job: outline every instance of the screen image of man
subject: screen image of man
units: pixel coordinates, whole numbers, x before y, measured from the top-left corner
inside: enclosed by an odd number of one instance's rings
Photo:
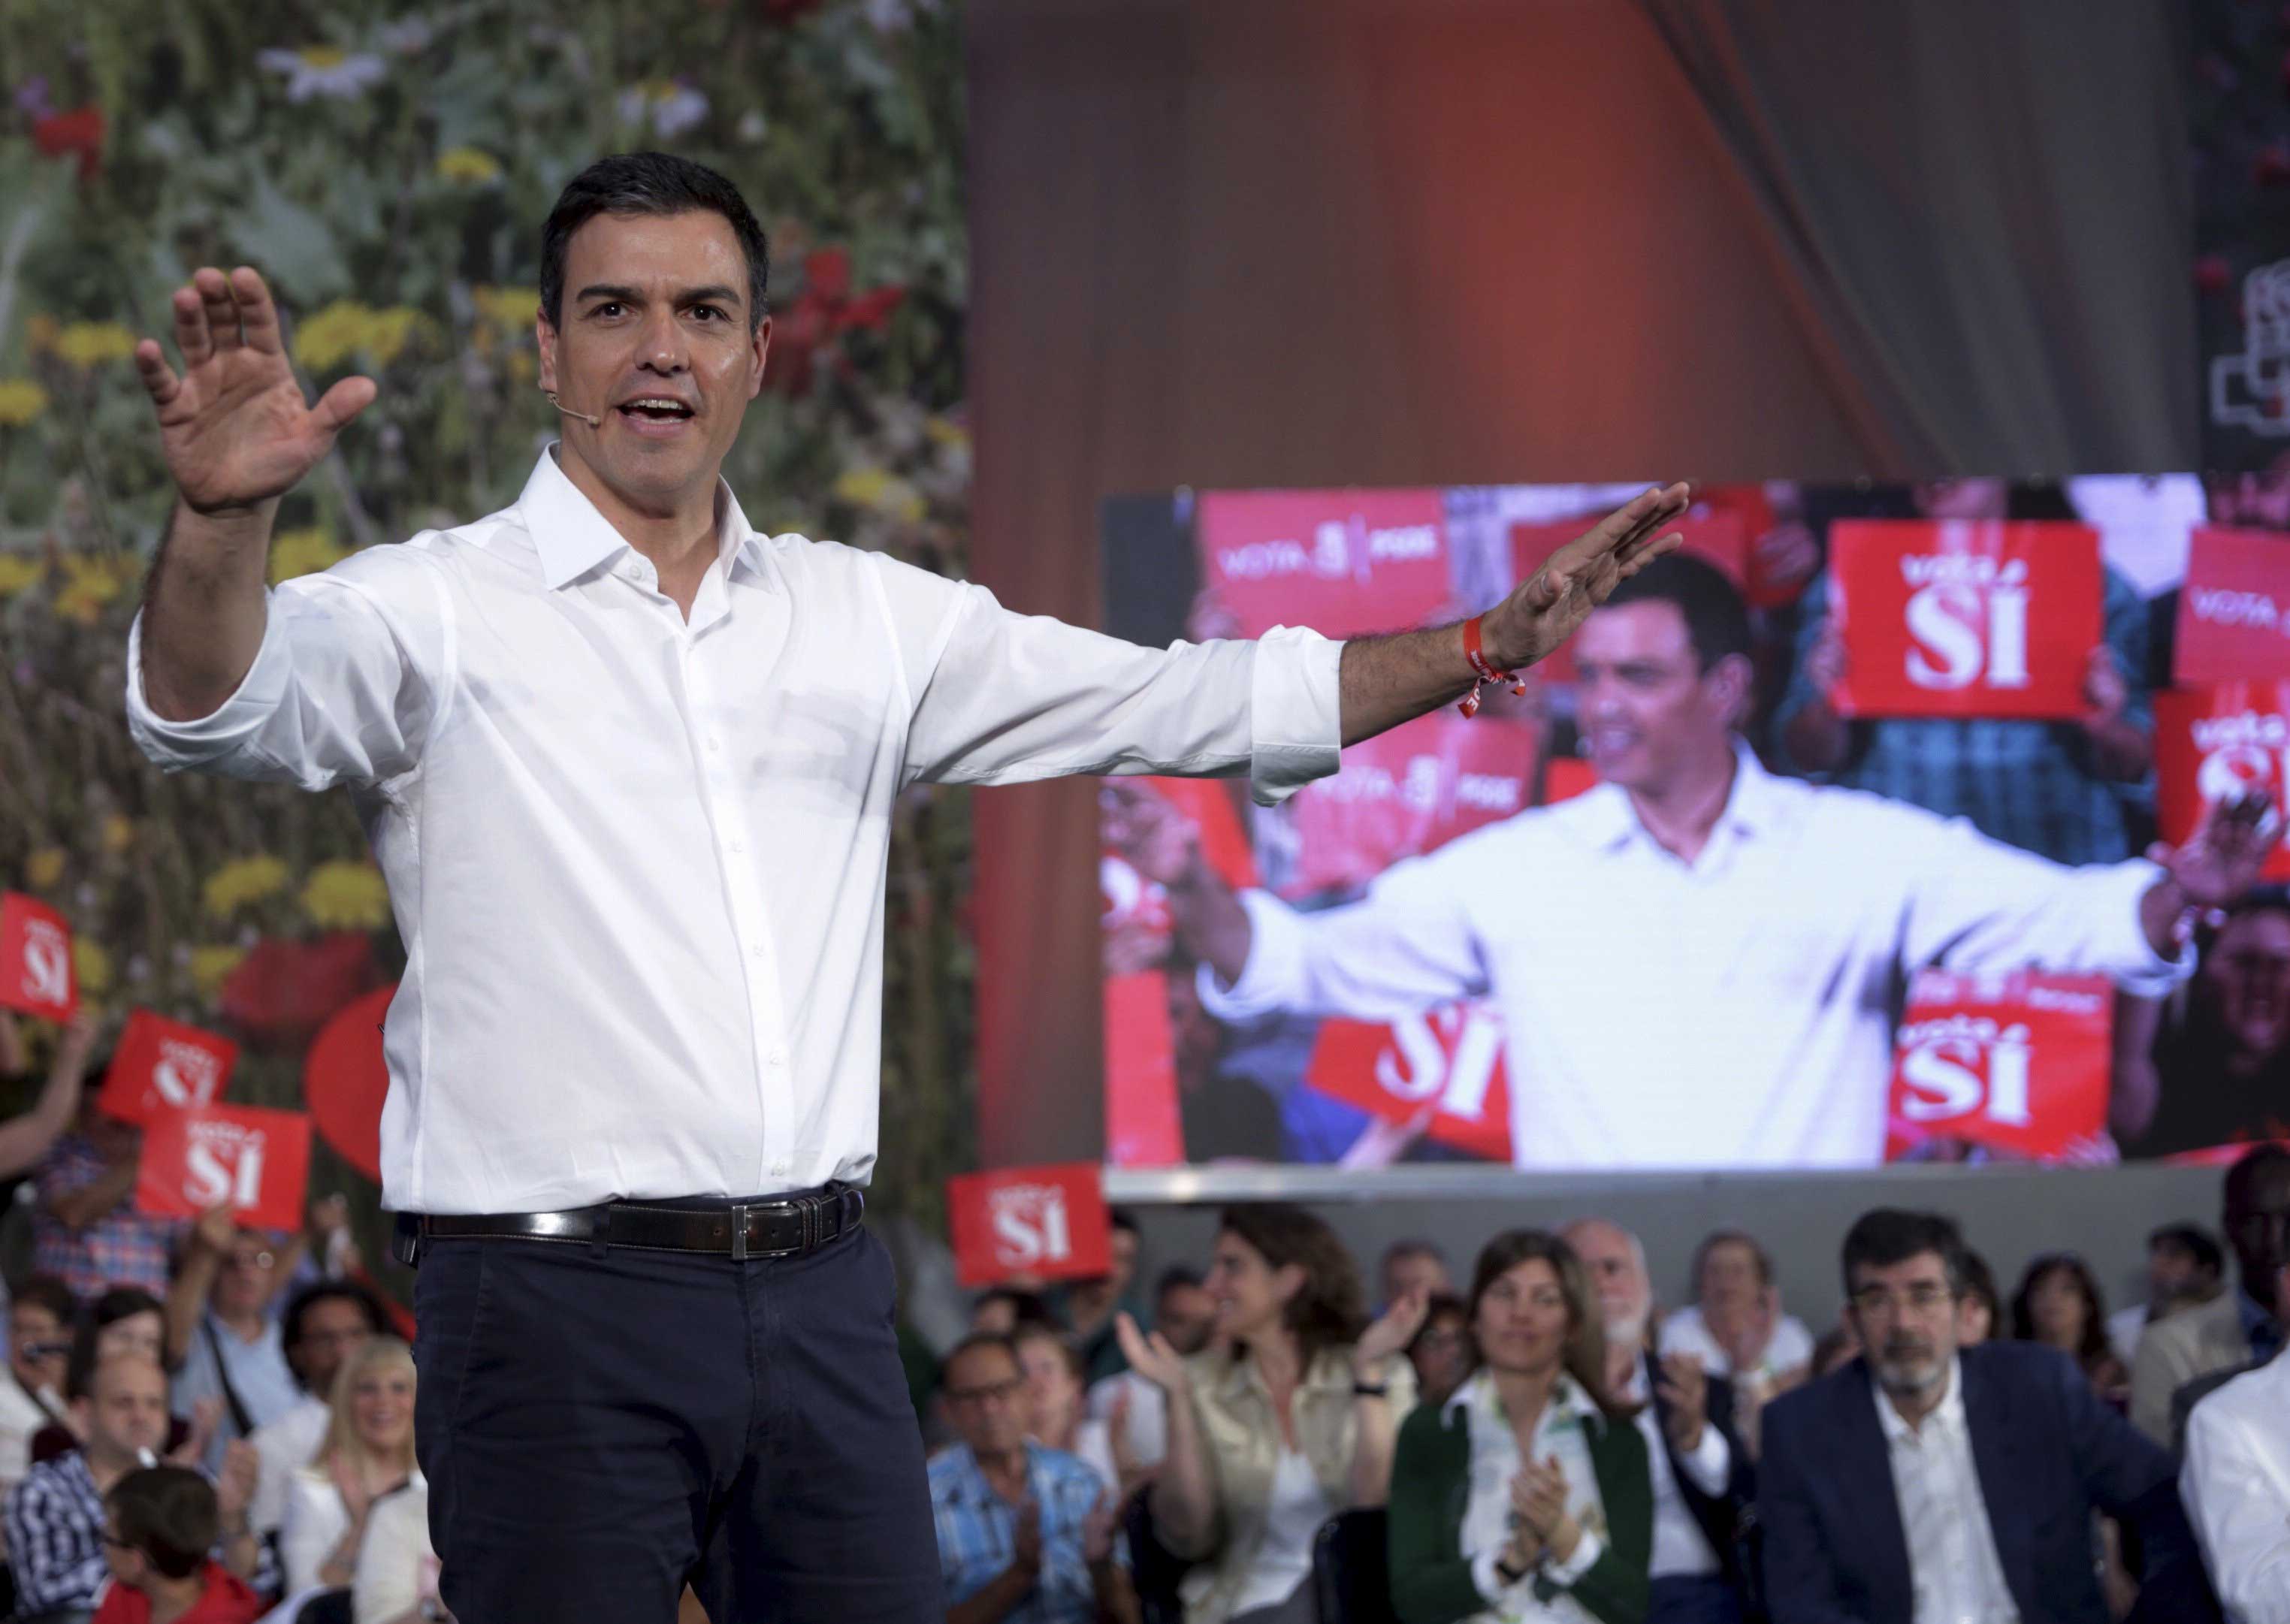
[[[1182,950],[1201,962],[1197,986],[1208,1011],[1231,1023],[1283,1012],[1391,1020],[1453,999],[1488,997],[1504,1021],[1515,1164],[1531,1167],[1866,1165],[1881,1159],[1895,1015],[1909,976],[1921,966],[1995,972],[2029,966],[2104,973],[2134,994],[2166,991],[2188,973],[2183,932],[2190,910],[2223,905],[2253,884],[2265,852],[2253,803],[2217,811],[2192,841],[2152,860],[2070,869],[1982,836],[1970,825],[1871,795],[1771,776],[1739,737],[1752,685],[1746,607],[1721,572],[1680,555],[1643,571],[1588,619],[1575,643],[1579,725],[1601,784],[1573,800],[1513,816],[1385,871],[1357,903],[1306,915],[1257,890],[1235,894],[1206,867],[1148,787],[1117,789],[1108,832],[1137,867],[1165,887]]]

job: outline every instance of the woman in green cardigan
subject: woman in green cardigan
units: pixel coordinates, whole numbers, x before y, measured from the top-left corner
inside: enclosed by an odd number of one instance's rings
[[[1501,1234],[1479,1254],[1469,1304],[1480,1366],[1444,1405],[1420,1405],[1403,1424],[1397,1443],[1389,1504],[1389,1566],[1394,1608],[1402,1624],[1638,1624],[1647,1613],[1653,1494],[1646,1448],[1629,1411],[1607,1393],[1603,1331],[1583,1267],[1563,1240],[1536,1230]]]

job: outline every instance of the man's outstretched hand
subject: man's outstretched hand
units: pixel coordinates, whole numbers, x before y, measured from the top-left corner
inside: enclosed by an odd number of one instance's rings
[[[2261,792],[2214,804],[2192,838],[2175,848],[2160,844],[2150,849],[2149,858],[2166,869],[2190,905],[2206,909],[2229,907],[2256,884],[2281,831],[2281,820],[2267,794]]]
[[[314,406],[308,405],[284,352],[276,307],[260,275],[244,266],[228,275],[207,267],[172,295],[174,334],[184,366],[180,376],[170,367],[158,341],[146,338],[136,346],[134,361],[155,404],[164,458],[185,506],[212,516],[256,509],[289,491],[327,453],[340,430],[377,396],[377,385],[363,376],[339,380]]]
[[[1681,535],[1663,529],[1685,513],[1691,501],[1691,487],[1684,482],[1645,492],[1554,553],[1533,576],[1483,618],[1482,629],[1486,657],[1499,669],[1518,671],[1550,655],[1579,628],[1591,611],[1605,602],[1621,582],[1683,543]]]

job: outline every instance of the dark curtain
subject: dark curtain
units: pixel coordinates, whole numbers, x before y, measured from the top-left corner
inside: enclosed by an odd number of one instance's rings
[[[1965,21],[1907,24],[1896,2],[1651,10],[1609,0],[973,0],[969,46],[975,574],[1016,608],[1097,620],[1097,504],[1109,494],[1197,486],[1854,476],[2187,466],[2194,442],[2192,338],[2174,66],[2155,3],[1934,6]],[[977,803],[981,1153],[987,1164],[1098,1156],[1101,1148],[1093,786],[1085,782],[988,792]],[[2026,9],[2024,26],[1979,18]]]

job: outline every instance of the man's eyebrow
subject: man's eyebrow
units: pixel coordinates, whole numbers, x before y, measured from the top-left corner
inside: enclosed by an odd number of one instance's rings
[[[698,287],[678,290],[674,301],[680,304],[709,302],[739,305],[741,301],[740,292],[725,284],[707,284]],[[589,284],[575,295],[576,303],[586,303],[595,299],[637,304],[644,303],[644,295],[638,289],[624,284]]]

